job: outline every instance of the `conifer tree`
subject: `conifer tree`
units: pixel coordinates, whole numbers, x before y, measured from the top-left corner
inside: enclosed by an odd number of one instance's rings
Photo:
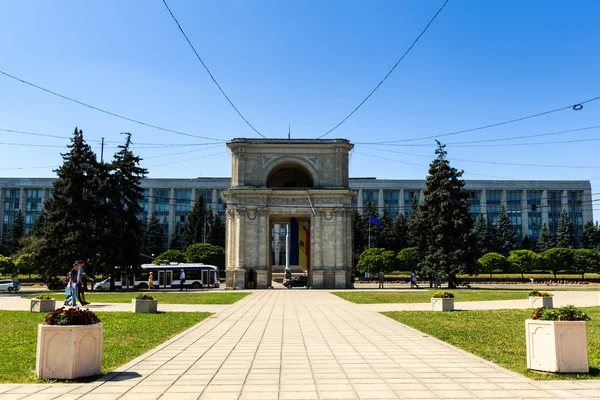
[[[490,250],[488,249],[489,243],[489,229],[487,221],[482,212],[480,212],[475,223],[474,231],[476,242],[476,247],[479,258],[485,254]]]
[[[25,223],[25,219],[22,211],[18,210],[14,217],[12,222],[10,226],[9,237],[9,249],[11,254],[17,253],[19,249],[19,242],[26,232]]]
[[[495,242],[498,247],[496,250],[499,253],[507,257],[510,252],[516,248],[516,244],[515,231],[512,227],[510,218],[506,212],[504,205],[502,205],[498,217],[497,221],[497,225],[494,234],[495,238]]]
[[[211,244],[224,248],[225,248],[225,241],[226,229],[225,224],[223,220],[218,213],[214,216],[212,224],[211,222],[212,229],[210,229],[211,233],[210,238],[211,236]]]
[[[467,194],[464,190],[464,180],[461,179],[463,172],[451,167],[446,155],[445,146],[438,141],[438,147],[435,152],[437,156],[430,165],[424,195],[424,199],[420,206],[421,217],[418,224],[419,244],[422,272],[431,275],[446,275],[448,279],[448,284],[451,289],[456,286],[456,275],[474,270],[476,257],[473,224],[469,211],[467,200]]]
[[[382,245],[382,226],[378,226],[374,224],[370,223],[370,217],[373,217],[381,221],[381,217],[378,212],[377,207],[373,203],[369,202],[364,208],[363,215],[365,216],[364,220],[365,226],[365,231],[367,243],[367,249],[369,246],[369,236],[370,238],[370,248],[381,247]]]
[[[32,236],[40,237],[40,238],[44,236],[44,232],[45,228],[47,213],[45,207],[38,215],[31,227],[30,234]]]
[[[422,214],[418,197],[415,194],[413,201],[411,211],[407,219],[408,245],[410,247],[418,247],[420,238],[419,225],[421,222]]]
[[[549,249],[554,247],[554,241],[547,224],[543,223],[540,233],[536,242],[536,250],[539,252],[543,252]]]
[[[599,233],[598,222],[594,223],[593,221],[589,220],[584,224],[583,233],[583,248],[594,249],[598,246],[600,237]]]
[[[567,211],[564,207],[561,212],[560,218],[557,226],[556,233],[556,246],[560,248],[571,248],[575,247],[575,239],[572,226],[570,222]]]
[[[159,221],[155,214],[153,212],[149,219],[146,229],[144,233],[144,251],[149,255],[157,255],[162,253],[162,232]]]
[[[367,237],[366,230],[367,226],[366,217],[364,214],[360,214],[356,208],[353,212],[353,244],[354,242],[353,258],[356,264],[358,261],[360,255],[367,247]]]
[[[169,249],[172,250],[183,250],[183,242],[181,232],[181,228],[179,222],[176,222],[171,235],[169,243]]]
[[[392,222],[390,231],[390,235],[386,242],[386,248],[395,252],[397,252],[403,249],[408,247],[408,231],[407,220],[403,214],[399,214]]]
[[[206,219],[208,212],[202,195],[196,200],[183,229],[183,234],[184,244],[186,248],[192,244],[204,242],[205,234],[205,229],[207,229]]]
[[[63,165],[56,170],[57,178],[53,183],[52,197],[46,200],[45,242],[40,250],[40,264],[44,266],[46,270],[40,271],[44,277],[63,275],[71,266],[76,259],[94,259],[99,249],[95,228],[98,216],[98,196],[102,182],[99,165],[96,156],[84,139],[82,131],[76,128],[68,146],[69,152],[62,154]]]
[[[521,249],[530,250],[532,249],[532,244],[530,240],[528,235],[524,235],[526,236],[524,237],[521,245]]]

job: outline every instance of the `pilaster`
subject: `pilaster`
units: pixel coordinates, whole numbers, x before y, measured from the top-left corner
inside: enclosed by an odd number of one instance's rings
[[[174,231],[175,224],[176,220],[176,193],[174,188],[171,188],[169,194],[170,192],[169,199],[169,204],[168,227],[168,232],[169,236],[168,240],[170,243],[170,240]]]
[[[311,284],[310,282],[310,287],[313,289],[319,289],[323,288],[323,277],[324,271],[322,270],[311,270],[312,280]]]
[[[148,197],[147,201],[148,203],[148,216],[147,214],[148,221],[153,213],[154,215],[154,205],[155,201],[154,196],[154,190],[153,188],[149,188],[148,193]]]
[[[487,221],[487,197],[486,190],[484,189],[482,189],[480,195],[480,204],[481,212],[486,219]]]
[[[529,226],[528,219],[528,211],[527,194],[527,190],[522,190],[521,193],[521,208],[522,230],[522,238],[524,239],[526,235],[528,235]]]
[[[399,207],[399,214],[405,215],[405,204],[404,193],[404,189],[400,189],[398,205]]]
[[[218,194],[217,189],[212,189],[212,191],[211,209],[213,213],[213,215],[217,215],[218,213]]]
[[[593,221],[593,213],[591,189],[587,189],[583,191],[582,202],[583,223],[585,224],[585,222],[589,221]]]
[[[344,210],[342,209],[335,210],[336,225],[336,229],[337,233],[335,236],[335,264],[336,268],[344,268],[344,241],[346,233],[344,228],[345,226],[343,219]]]
[[[548,224],[548,195],[547,190],[543,190],[542,192],[541,199],[541,208],[542,220],[542,224]]]
[[[358,212],[361,213],[363,212],[363,206],[364,208],[363,199],[363,189],[359,189],[358,192],[358,197],[357,202]]]
[[[19,193],[19,210],[21,210],[23,214],[23,216],[25,216],[27,211],[26,208],[26,198],[27,192],[25,188],[21,187]]]
[[[568,204],[568,191],[566,190],[562,190],[561,195],[561,209],[563,209],[567,210],[567,212],[569,211]],[[569,217],[571,217],[570,215]]]

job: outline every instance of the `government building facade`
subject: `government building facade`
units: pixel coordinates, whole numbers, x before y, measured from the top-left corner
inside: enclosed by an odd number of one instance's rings
[[[354,145],[344,139],[319,140],[299,139],[235,139],[227,144],[232,153],[232,178],[205,177],[192,179],[146,179],[141,183],[144,190],[140,219],[147,220],[153,212],[158,218],[163,232],[163,244],[166,249],[174,228],[185,223],[196,199],[202,196],[206,204],[227,223],[226,248],[227,286],[237,288],[252,286],[259,288],[270,286],[272,270],[285,264],[285,237],[292,221],[307,234],[304,252],[309,279],[313,287],[349,287],[352,264],[352,209],[362,210],[369,202],[392,217],[409,214],[415,202],[422,198],[426,180],[387,180],[372,178],[348,178],[348,154]],[[530,241],[537,240],[543,222],[554,232],[562,209],[567,210],[577,238],[581,238],[585,221],[593,220],[591,185],[589,181],[466,180],[464,189],[468,192],[470,212],[475,220],[481,212],[493,226],[503,204],[520,241],[527,235]],[[28,231],[42,209],[45,199],[51,196],[53,178],[0,178],[0,239],[6,244],[11,223],[19,209],[24,213]]]

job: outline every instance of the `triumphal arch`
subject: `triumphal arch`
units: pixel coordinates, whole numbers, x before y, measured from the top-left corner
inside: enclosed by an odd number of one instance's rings
[[[346,139],[234,139],[227,144],[232,153],[232,179],[231,188],[223,193],[227,205],[226,266],[226,287],[235,289],[271,287],[274,258],[273,226],[287,224],[291,232],[291,246],[292,262],[308,275],[308,286],[315,288],[351,288],[351,282],[353,238],[352,221],[352,202],[355,192],[349,189],[348,158],[353,145]]]

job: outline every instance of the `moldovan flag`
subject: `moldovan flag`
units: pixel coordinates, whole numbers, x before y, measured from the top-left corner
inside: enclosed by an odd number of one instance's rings
[[[299,266],[307,270],[310,268],[310,231],[305,225],[299,226],[298,235],[299,257]]]

